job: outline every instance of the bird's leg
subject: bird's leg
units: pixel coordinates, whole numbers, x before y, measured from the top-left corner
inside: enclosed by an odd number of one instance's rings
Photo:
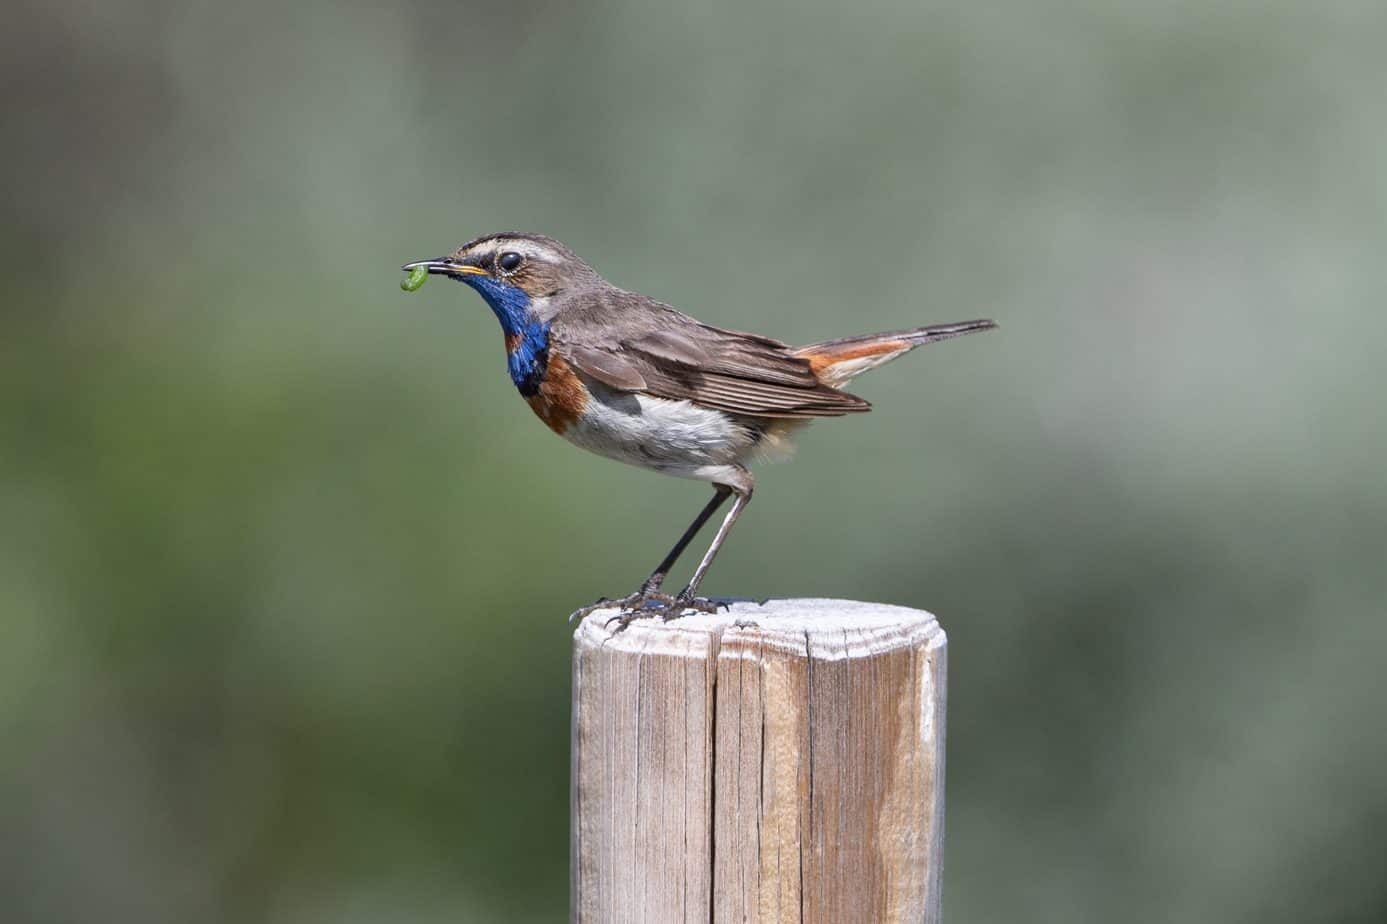
[[[592,612],[606,608],[619,608],[624,615],[612,618],[621,622],[620,628],[625,628],[633,618],[639,616],[649,602],[660,603],[667,609],[676,602],[673,596],[659,591],[669,572],[692,540],[711,517],[733,492],[731,488],[724,485],[715,485],[715,494],[685,531],[671,550],[637,591],[622,598],[614,599],[603,597],[591,605],[579,608],[570,615],[570,622],[584,618]]]
[[[708,502],[669,552],[642,586],[640,593],[652,593],[660,589],[669,572],[692,540],[711,517],[732,493],[732,489],[724,485],[716,485],[714,497]]]
[[[676,618],[684,609],[692,609],[702,612],[716,612],[717,605],[705,599],[695,597],[695,593],[731,528],[751,498],[752,488],[750,482],[742,488],[732,488],[736,496],[732,507],[717,532],[711,544],[687,585],[675,599],[674,606],[666,609],[665,620]]]

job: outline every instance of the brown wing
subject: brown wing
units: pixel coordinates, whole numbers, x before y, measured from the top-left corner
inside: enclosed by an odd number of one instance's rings
[[[556,321],[550,333],[571,364],[584,373],[615,388],[675,400],[687,400],[705,407],[751,416],[778,418],[813,418],[869,411],[870,405],[862,399],[820,383],[806,358],[794,355],[789,346],[770,338],[708,326],[655,301],[622,291],[625,303],[604,303],[598,307],[621,310],[600,318],[589,312],[575,312]],[[639,380],[644,387],[630,387]]]
[[[629,392],[644,392],[647,388],[647,383],[637,367],[616,353],[580,345],[566,346],[564,351],[569,363],[591,377],[618,391]]]

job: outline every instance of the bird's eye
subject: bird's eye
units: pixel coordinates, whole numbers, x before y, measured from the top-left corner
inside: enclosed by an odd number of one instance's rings
[[[516,252],[510,251],[501,254],[498,259],[497,264],[501,271],[507,273],[511,273],[518,269],[524,259],[522,255]]]

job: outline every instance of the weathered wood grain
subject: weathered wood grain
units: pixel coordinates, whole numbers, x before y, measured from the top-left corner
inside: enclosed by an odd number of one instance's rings
[[[603,626],[611,612],[593,613],[575,632],[572,774],[572,917],[583,924],[690,922],[934,922],[939,918],[942,847],[946,638],[931,614],[906,608],[833,600],[780,600],[735,604],[729,612],[685,617],[671,623],[644,619],[615,635]]]

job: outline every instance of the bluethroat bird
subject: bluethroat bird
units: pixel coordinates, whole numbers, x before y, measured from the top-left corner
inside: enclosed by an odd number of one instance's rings
[[[869,402],[839,389],[850,380],[921,345],[996,327],[989,319],[842,338],[795,348],[772,338],[709,326],[657,300],[613,286],[562,243],[542,235],[508,232],[476,238],[444,257],[405,264],[406,272],[419,268],[463,282],[479,293],[501,323],[511,380],[533,411],[551,430],[578,446],[608,458],[668,474],[712,483],[714,495],[636,592],[579,609],[574,618],[603,607],[620,607],[622,627],[637,615],[659,611],[669,620],[688,610],[713,611],[714,604],[694,596],[715,557],[753,494],[754,479],[746,464],[755,457],[784,452],[794,432],[816,418],[867,412]],[[676,596],[661,591],[668,573],[695,535],[730,497],[733,503],[686,587]]]

